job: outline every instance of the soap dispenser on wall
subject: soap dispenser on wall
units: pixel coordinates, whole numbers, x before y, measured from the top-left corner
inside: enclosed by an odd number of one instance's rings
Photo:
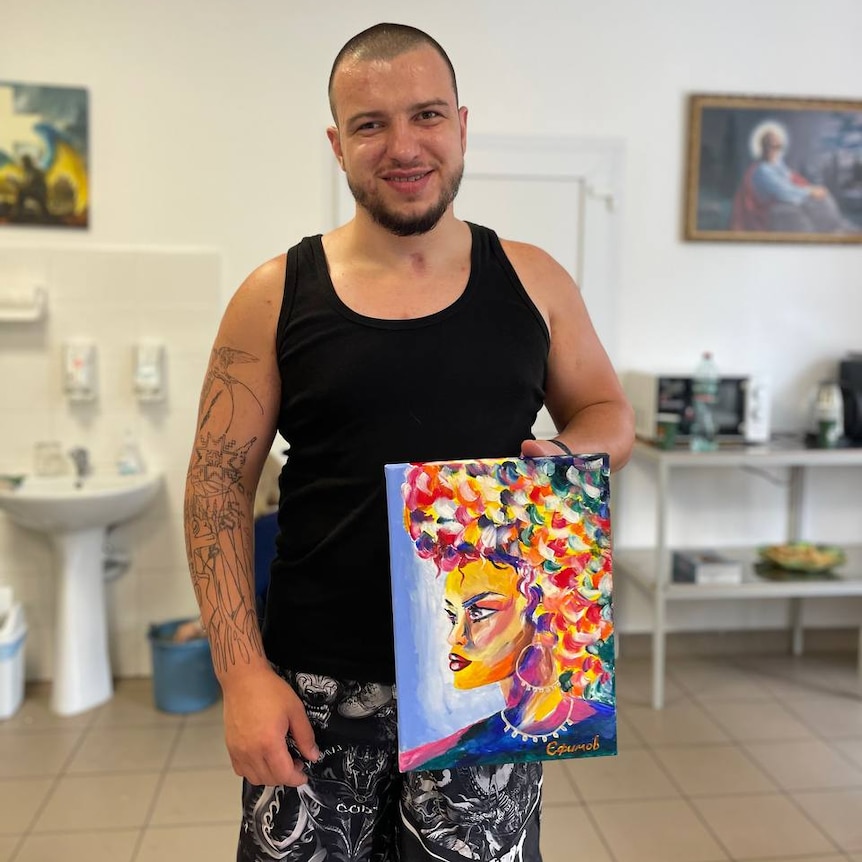
[[[69,400],[75,402],[88,402],[96,399],[98,390],[97,357],[95,344],[91,341],[83,339],[78,339],[64,343],[63,351],[64,392]]]
[[[154,402],[163,401],[166,395],[165,378],[165,353],[164,346],[161,342],[144,340],[135,345],[134,352],[134,389],[137,399],[142,402]]]

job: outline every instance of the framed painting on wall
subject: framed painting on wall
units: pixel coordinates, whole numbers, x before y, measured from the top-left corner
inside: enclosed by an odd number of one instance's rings
[[[403,771],[616,754],[616,731],[608,458],[602,454],[386,465],[395,642],[399,767]]]
[[[83,88],[0,82],[0,224],[87,228],[89,221],[88,92]]]
[[[862,101],[695,94],[690,97],[684,236],[689,240],[843,243],[862,243]]]

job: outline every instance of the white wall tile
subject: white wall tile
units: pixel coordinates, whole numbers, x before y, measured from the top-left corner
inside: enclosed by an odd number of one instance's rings
[[[130,676],[150,673],[148,623],[197,614],[185,558],[182,511],[185,472],[193,439],[200,387],[221,312],[220,259],[215,253],[168,253],[136,249],[96,250],[54,248],[45,250],[4,248],[0,268],[0,285],[45,280],[50,292],[49,318],[0,341],[0,423],[2,430],[0,472],[26,472],[32,469],[34,442],[56,438],[66,450],[75,444],[88,447],[96,470],[112,471],[126,428],[138,438],[145,458],[152,468],[164,471],[165,486],[149,509],[138,519],[118,527],[111,539],[133,558],[129,570],[106,586],[110,645],[114,674]],[[24,603],[29,625],[25,662],[28,679],[43,679],[51,677],[56,579],[54,555],[47,537],[19,528],[0,515],[0,583],[11,584]],[[78,337],[91,338],[98,347],[99,399],[92,404],[69,404],[62,394],[61,353],[63,341]],[[169,398],[161,404],[139,404],[132,390],[132,349],[141,337],[160,339],[165,344],[169,373]]]

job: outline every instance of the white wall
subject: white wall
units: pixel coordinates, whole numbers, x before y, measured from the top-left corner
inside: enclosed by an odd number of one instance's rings
[[[752,370],[772,376],[775,424],[781,429],[802,429],[811,387],[848,348],[862,349],[861,247],[687,243],[680,241],[685,143],[685,98],[691,92],[857,97],[862,73],[862,5],[856,0],[757,0],[638,2],[444,0],[407,14],[403,4],[380,0],[365,3],[199,0],[43,0],[4,4],[9,34],[0,53],[0,80],[87,86],[91,99],[92,222],[86,233],[0,227],[0,260],[8,250],[59,248],[102,250],[118,247],[209,248],[223,260],[218,288],[221,304],[249,269],[308,234],[329,228],[332,216],[331,160],[323,133],[328,120],[325,86],[331,60],[345,39],[378,20],[404,20],[431,31],[448,49],[458,70],[462,101],[470,107],[470,129],[488,134],[616,138],[625,141],[626,171],[618,330],[619,367],[689,368],[701,349],[712,348],[725,371]],[[638,545],[651,541],[651,523],[639,503],[649,488],[634,475],[622,492],[636,497],[617,526],[618,542]],[[57,348],[53,343],[33,351],[0,327],[0,357],[29,373]],[[761,530],[737,512],[718,523],[727,541]],[[214,331],[211,314],[190,314],[186,330],[208,344]],[[172,393],[171,411],[196,405],[196,385]],[[120,432],[107,408],[93,439],[107,439]],[[694,500],[709,507],[698,488],[680,489],[683,510]],[[7,374],[0,381],[0,399],[9,404],[16,382]],[[734,499],[762,500],[763,492],[746,486]],[[767,530],[780,521],[779,508],[768,508]],[[165,564],[184,573],[179,550]],[[43,428],[31,428],[27,440],[40,436]],[[141,669],[140,656],[124,668]],[[16,436],[12,450],[27,448]]]

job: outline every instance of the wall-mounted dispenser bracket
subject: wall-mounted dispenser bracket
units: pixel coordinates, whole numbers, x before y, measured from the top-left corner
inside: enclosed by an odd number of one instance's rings
[[[81,339],[65,342],[63,349],[64,391],[69,401],[78,402],[89,402],[96,399],[98,392],[98,376],[96,346],[92,341]]]

